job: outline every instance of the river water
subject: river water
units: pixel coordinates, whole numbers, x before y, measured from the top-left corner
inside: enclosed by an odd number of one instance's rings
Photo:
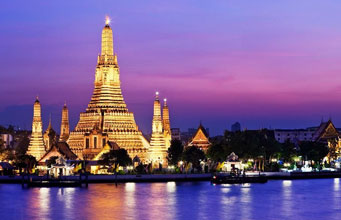
[[[341,220],[341,179],[320,179],[316,180],[283,180],[270,181],[264,184],[230,185],[212,185],[208,182],[191,182],[177,183],[173,182],[163,183],[132,183],[120,184],[116,187],[112,184],[90,184],[88,188],[38,188],[22,189],[20,184],[0,184],[0,219],[93,219],[97,220],[108,219],[152,219],[156,220],[181,219],[231,219],[236,220],[241,219],[245,220],[252,219],[316,219]]]

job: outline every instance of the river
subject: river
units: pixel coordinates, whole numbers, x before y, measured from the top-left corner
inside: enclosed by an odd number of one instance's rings
[[[38,188],[22,189],[20,184],[0,184],[0,219],[93,219],[97,220],[108,219],[151,219],[155,220],[182,219],[231,219],[236,220],[241,219],[245,220],[254,219],[316,219],[341,220],[341,179],[317,179],[315,180],[274,180],[264,184],[228,185],[212,185],[208,182],[128,183],[118,185],[117,187],[113,184],[90,184],[88,188]]]

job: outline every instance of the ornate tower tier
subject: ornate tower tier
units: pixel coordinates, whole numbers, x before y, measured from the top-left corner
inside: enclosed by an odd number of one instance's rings
[[[66,142],[68,140],[69,134],[69,124],[68,109],[65,102],[62,111],[62,118],[61,122],[60,137],[60,141],[62,142]]]
[[[46,153],[44,144],[43,140],[42,129],[41,110],[41,106],[37,96],[35,103],[34,104],[34,109],[32,127],[32,132],[28,149],[27,154],[35,157],[37,161]]]
[[[95,75],[94,88],[93,94],[90,102],[85,112],[80,114],[80,119],[74,131],[70,133],[68,143],[73,151],[78,157],[86,159],[91,159],[95,157],[105,145],[103,141],[115,142],[118,146],[127,150],[131,158],[137,156],[144,162],[149,145],[136,125],[133,113],[129,112],[122,95],[120,84],[120,73],[116,54],[114,54],[112,29],[109,25],[108,17],[102,32],[102,44],[101,53],[98,57]]]
[[[167,150],[170,146],[171,142],[171,129],[170,124],[169,109],[167,103],[167,99],[164,99],[163,114],[163,129],[164,129],[165,145]]]
[[[166,160],[167,153],[167,149],[165,145],[165,137],[163,131],[163,127],[161,113],[161,107],[158,95],[160,94],[157,91],[154,103],[154,112],[152,126],[152,134],[150,144],[149,153],[149,159],[153,164],[153,166],[160,164],[166,165],[167,163],[167,158]]]

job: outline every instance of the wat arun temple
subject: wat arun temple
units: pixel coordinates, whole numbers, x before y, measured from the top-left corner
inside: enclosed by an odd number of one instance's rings
[[[113,146],[126,149],[129,155],[133,159],[137,159],[144,163],[150,163],[167,165],[167,150],[170,145],[171,138],[169,114],[168,107],[165,99],[163,109],[161,116],[161,105],[158,92],[156,94],[154,104],[154,112],[152,124],[152,133],[150,142],[145,138],[135,122],[134,114],[129,111],[122,95],[120,77],[120,69],[117,60],[117,55],[114,51],[113,36],[109,18],[107,18],[105,25],[102,31],[101,48],[101,52],[97,59],[97,64],[95,73],[94,88],[91,99],[85,111],[80,113],[80,118],[74,130],[69,133],[68,114],[66,103],[63,108],[61,131],[59,142],[67,143],[70,150],[81,160],[92,160],[102,152],[104,148],[108,143]],[[46,131],[43,138],[42,127],[40,103],[37,97],[34,107],[34,117],[32,125],[32,134],[28,152],[38,160],[42,158],[49,153],[49,136],[47,133],[52,131]],[[49,129],[52,129],[49,124]]]

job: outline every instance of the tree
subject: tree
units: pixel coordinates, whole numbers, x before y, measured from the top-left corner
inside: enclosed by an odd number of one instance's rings
[[[167,159],[169,164],[174,165],[175,165],[180,161],[182,153],[183,153],[184,148],[181,141],[179,140],[173,140],[171,141],[171,145],[168,149],[167,154],[168,152]]]
[[[300,150],[300,155],[301,155],[307,160],[314,160],[315,162],[319,162],[327,155],[329,151],[328,146],[327,147],[324,143],[308,141],[303,141],[299,144]]]
[[[224,148],[223,144],[218,142],[219,143],[212,143],[212,144],[208,150],[207,152],[207,156],[212,160],[216,162],[221,162],[226,160],[227,155]]]
[[[288,139],[282,144],[281,148],[280,157],[285,161],[291,162],[293,157],[297,156],[297,151],[295,146],[294,143],[290,142],[290,140]]]
[[[200,160],[204,160],[206,158],[204,152],[197,147],[195,146],[189,146],[191,147],[187,147],[183,153],[182,158],[187,162],[192,163],[193,167],[198,168],[200,165]]]
[[[114,164],[114,171],[116,174],[116,170],[118,166],[126,166],[132,164],[132,160],[125,149],[119,148],[121,149],[115,150],[110,150],[110,152],[103,154],[99,163],[104,165],[108,165],[112,167]]]
[[[30,140],[29,139],[27,136],[24,136],[20,141],[18,145],[15,149],[15,155],[21,157],[19,156],[25,155],[26,151],[27,152]]]
[[[9,149],[4,149],[0,148],[0,161],[7,161],[12,160],[14,159],[14,155],[12,151]]]
[[[37,162],[35,157],[30,155],[21,155],[17,157],[16,158],[16,163],[15,161],[16,167],[18,167],[20,169],[20,173],[21,173],[21,169],[25,168],[24,169],[26,173],[32,172],[31,171],[35,166]]]

